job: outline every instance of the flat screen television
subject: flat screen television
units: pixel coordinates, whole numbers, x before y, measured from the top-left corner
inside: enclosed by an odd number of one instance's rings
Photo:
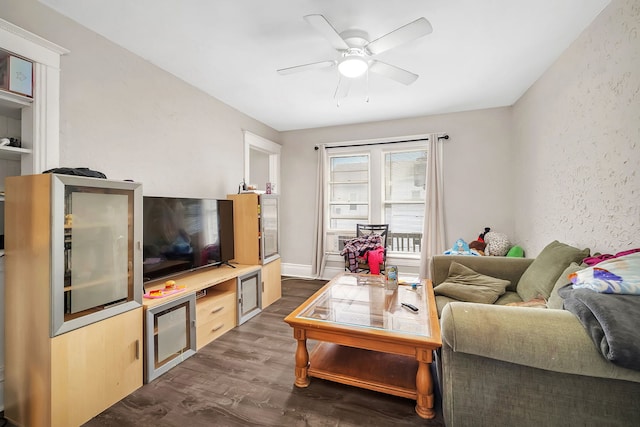
[[[228,264],[234,256],[233,200],[227,200],[164,197],[144,196],[143,201],[143,273],[144,281],[150,281],[209,266]]]

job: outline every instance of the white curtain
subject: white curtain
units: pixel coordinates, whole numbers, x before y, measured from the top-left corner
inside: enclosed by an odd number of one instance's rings
[[[426,278],[430,278],[430,265],[431,259],[434,255],[443,253],[445,249],[444,209],[443,180],[442,141],[437,134],[431,134],[429,137],[426,174],[426,193],[424,223],[421,247],[420,268],[420,277]]]
[[[312,247],[314,252],[312,262],[312,275],[316,278],[322,278],[326,262],[325,257],[325,212],[324,208],[325,188],[325,169],[327,160],[325,147],[322,145],[317,148],[317,164],[316,187],[316,198],[315,207],[314,228],[315,232]]]

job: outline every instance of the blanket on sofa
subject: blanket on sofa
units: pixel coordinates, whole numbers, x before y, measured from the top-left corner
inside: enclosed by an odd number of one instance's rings
[[[637,328],[640,323],[640,296],[634,295],[604,294],[585,289],[574,289],[571,284],[558,290],[558,294],[564,299],[564,308],[576,315],[597,347],[608,361],[623,367],[640,371],[640,335]]]

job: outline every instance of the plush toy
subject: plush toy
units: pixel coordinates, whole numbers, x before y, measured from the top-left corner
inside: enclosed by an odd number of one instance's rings
[[[490,227],[485,227],[484,232],[479,234],[477,240],[473,241],[469,244],[469,248],[478,252],[479,255],[483,255],[486,253],[484,253],[486,246],[485,239],[484,241],[484,236],[490,231]]]
[[[445,255],[480,255],[475,251],[470,249],[468,244],[461,238],[455,242],[453,248],[444,252]]]
[[[511,246],[511,244],[508,239],[506,235],[502,233],[492,232],[488,232],[484,235],[484,239],[486,244],[485,251],[485,255],[496,256],[505,256],[508,252]]]
[[[480,234],[477,240],[477,241],[481,242],[485,242],[484,238],[487,233],[491,231],[490,227],[485,227],[484,230],[484,232]]]
[[[473,241],[469,244],[469,248],[476,251],[481,255],[484,255],[485,247],[486,249],[486,244],[484,241],[476,240],[474,241]]]

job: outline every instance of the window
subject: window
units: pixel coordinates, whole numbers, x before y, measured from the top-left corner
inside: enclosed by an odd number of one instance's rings
[[[355,230],[357,223],[367,222],[369,217],[369,155],[355,155],[351,156],[330,156],[329,199],[329,228],[336,230]]]
[[[327,172],[328,195],[326,200],[327,224],[327,252],[339,252],[344,245],[344,241],[354,237],[357,223],[389,224],[388,251],[407,254],[419,254],[424,214],[426,164],[427,158],[426,141],[417,142],[334,148],[328,150]]]

